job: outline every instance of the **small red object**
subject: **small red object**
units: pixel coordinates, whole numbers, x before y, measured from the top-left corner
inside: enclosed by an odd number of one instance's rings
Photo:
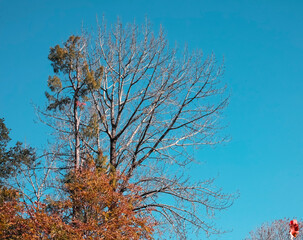
[[[290,233],[293,237],[297,237],[297,236],[299,233],[299,227],[298,223],[296,219],[292,220],[291,220],[289,224],[290,228]]]
[[[76,106],[80,106],[79,107],[86,105],[86,103],[83,103],[79,101],[76,101]]]

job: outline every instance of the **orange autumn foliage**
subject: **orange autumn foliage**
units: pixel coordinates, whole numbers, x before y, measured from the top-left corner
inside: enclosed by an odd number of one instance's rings
[[[24,227],[26,226],[25,221],[22,217],[22,214],[24,209],[23,205],[19,201],[20,196],[18,192],[12,189],[9,189],[1,185],[0,192],[0,239],[22,239],[22,235]]]
[[[54,239],[58,240],[79,239],[103,239],[109,240],[119,239],[123,240],[130,239],[152,239],[153,227],[154,225],[149,218],[133,211],[134,205],[140,203],[136,188],[132,185],[127,186],[129,194],[124,195],[118,191],[119,187],[119,179],[124,177],[116,173],[109,175],[102,170],[98,170],[94,166],[90,166],[80,171],[74,171],[70,173],[64,187],[67,194],[67,198],[56,201],[48,198],[47,203],[39,203],[27,204],[20,201],[18,193],[13,190],[8,190],[12,196],[11,198],[1,202],[0,211],[0,239]],[[5,195],[3,190],[0,195]]]

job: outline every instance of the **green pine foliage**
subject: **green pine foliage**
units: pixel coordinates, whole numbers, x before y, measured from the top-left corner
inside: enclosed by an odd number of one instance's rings
[[[96,168],[100,171],[108,171],[108,166],[109,164],[108,159],[107,157],[103,155],[103,153],[101,149],[98,149],[98,154],[96,158],[94,159]]]
[[[64,73],[69,73],[70,70],[75,70],[76,68],[78,59],[83,57],[80,50],[78,50],[79,48],[80,41],[80,37],[76,36],[70,36],[68,40],[64,43],[64,47],[62,48],[58,45],[57,45],[53,48],[50,49],[50,53],[48,57],[49,60],[52,61],[52,66],[55,73],[63,72]]]
[[[99,130],[99,120],[97,114],[92,114],[92,115],[89,121],[87,126],[83,129],[83,136],[92,139],[90,138],[97,137]]]
[[[91,90],[95,90],[100,88],[103,77],[104,70],[103,65],[95,70],[91,69],[90,64],[89,64],[83,51],[83,46],[84,44],[80,36],[70,36],[63,46],[58,45],[50,48],[50,52],[48,58],[51,62],[55,75],[48,78],[48,85],[50,92],[45,93],[49,103],[46,110],[63,110],[68,104],[73,104],[77,101],[84,102],[88,100],[87,96]]]
[[[52,76],[49,76],[48,81],[48,87],[49,87],[51,91],[55,92],[59,92],[62,88],[62,83],[59,77],[55,75],[56,76],[50,77]]]
[[[104,69],[102,65],[96,72],[92,70],[89,70],[89,68],[87,64],[85,64],[84,67],[84,72],[86,76],[86,79],[85,77],[84,81],[89,89],[96,89],[100,88],[103,76]]]
[[[9,136],[10,131],[6,126],[3,118],[0,118],[0,183],[7,179],[16,173],[21,169],[22,165],[26,165],[29,166],[34,163],[36,157],[35,150],[30,147],[24,147],[22,143],[18,142],[12,147],[8,146],[11,140]]]

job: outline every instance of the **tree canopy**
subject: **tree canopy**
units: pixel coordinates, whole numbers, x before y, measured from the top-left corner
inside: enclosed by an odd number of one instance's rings
[[[41,120],[53,129],[54,140],[48,148],[38,156],[33,153],[32,149],[22,149],[16,144],[15,152],[23,156],[14,154],[13,148],[7,151],[8,130],[2,126],[1,138],[2,142],[0,152],[11,167],[18,165],[20,170],[14,174],[14,181],[2,190],[3,197],[10,196],[9,200],[2,203],[2,213],[4,218],[0,221],[3,239],[36,239],[147,239],[160,238],[187,239],[189,230],[203,231],[207,236],[223,232],[211,221],[216,212],[228,208],[232,204],[237,195],[224,193],[214,185],[214,179],[200,179],[195,182],[190,179],[190,173],[184,170],[196,160],[192,154],[192,149],[198,146],[213,145],[224,141],[224,137],[219,134],[221,115],[228,102],[228,96],[225,92],[226,86],[221,82],[223,71],[223,65],[218,64],[214,55],[204,56],[201,50],[190,52],[187,48],[183,51],[170,47],[162,29],[157,33],[153,32],[149,23],[142,26],[131,24],[124,26],[120,21],[109,27],[104,24],[99,26],[96,34],[90,34],[84,31],[77,36],[71,36],[63,43],[50,48],[48,58],[54,71],[47,81],[48,89],[45,93],[47,104],[37,109]],[[3,214],[9,209],[13,210],[7,215]],[[34,163],[28,164],[29,158]]]

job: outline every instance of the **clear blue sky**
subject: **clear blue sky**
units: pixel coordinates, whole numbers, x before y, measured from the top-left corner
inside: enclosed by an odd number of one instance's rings
[[[233,240],[242,239],[252,230],[264,222],[285,217],[303,217],[303,192],[301,186],[303,179],[303,126],[303,1],[253,0],[249,1],[187,0],[162,1],[126,0],[100,0],[72,1],[46,0],[8,1],[0,0],[0,117],[4,117],[14,140],[25,141],[33,146],[42,147],[47,138],[47,129],[40,124],[34,124],[35,115],[31,102],[41,105],[45,103],[44,92],[46,88],[46,81],[51,72],[50,64],[47,58],[49,47],[61,43],[67,39],[69,35],[79,33],[82,23],[89,28],[95,25],[97,15],[101,18],[104,13],[108,22],[115,22],[118,15],[123,22],[133,22],[142,23],[147,15],[156,31],[162,23],[170,42],[183,46],[186,42],[190,48],[200,48],[207,53],[214,52],[218,59],[225,59],[226,70],[224,80],[231,91],[231,101],[225,113],[225,123],[229,126],[223,131],[232,137],[229,143],[213,148],[199,150],[195,154],[197,159],[204,161],[203,165],[197,167],[193,173],[195,178],[204,178],[208,176],[218,176],[217,185],[229,192],[240,191],[241,196],[231,208],[218,216],[218,224],[225,229],[234,229],[231,233],[224,235],[220,239]]]

